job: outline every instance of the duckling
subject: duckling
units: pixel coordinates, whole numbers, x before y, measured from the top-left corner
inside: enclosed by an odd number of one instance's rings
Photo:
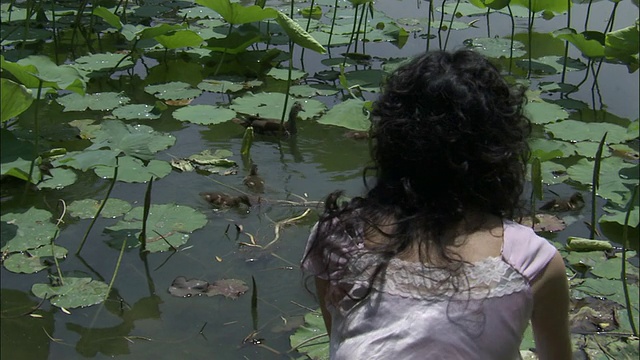
[[[243,119],[237,118],[232,119],[232,121],[239,124],[244,127],[252,126],[257,134],[282,134],[293,135],[297,134],[296,120],[299,112],[303,110],[303,106],[300,102],[296,101],[292,106],[289,113],[288,120],[281,124],[279,119],[274,119],[264,118],[257,115],[250,115]]]
[[[544,210],[552,212],[563,212],[567,211],[578,210],[585,206],[585,202],[583,197],[580,192],[575,192],[567,199],[555,199],[551,200],[540,207],[540,210]]]
[[[234,196],[227,194],[219,192],[201,192],[199,195],[205,200],[211,204],[218,207],[237,207],[243,204],[250,206],[252,205],[247,195]]]
[[[369,132],[365,131],[349,131],[342,135],[346,138],[358,140],[368,139],[369,137]]]
[[[249,175],[246,176],[243,180],[243,184],[247,186],[251,190],[255,192],[262,193],[264,192],[264,181],[258,174],[257,170],[258,168],[256,164],[252,164]]]

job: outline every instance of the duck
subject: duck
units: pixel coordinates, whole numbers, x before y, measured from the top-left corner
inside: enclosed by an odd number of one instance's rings
[[[239,124],[245,128],[250,126],[253,127],[254,131],[259,134],[280,134],[293,135],[297,134],[296,120],[299,113],[304,110],[301,102],[296,101],[293,104],[289,112],[288,120],[281,124],[281,120],[260,117],[259,115],[250,115],[245,118],[233,118],[232,121]]]
[[[539,208],[540,210],[544,210],[552,212],[563,212],[567,211],[578,210],[584,207],[585,203],[583,196],[580,192],[575,192],[567,199],[554,199],[549,201]]]
[[[251,165],[250,172],[243,180],[243,184],[251,190],[255,192],[262,193],[264,192],[264,187],[265,183],[263,179],[258,175],[258,168],[255,163]]]
[[[205,200],[211,204],[218,207],[237,207],[243,204],[248,206],[252,206],[251,202],[248,196],[246,195],[233,196],[225,193],[219,192],[201,192],[199,195]]]

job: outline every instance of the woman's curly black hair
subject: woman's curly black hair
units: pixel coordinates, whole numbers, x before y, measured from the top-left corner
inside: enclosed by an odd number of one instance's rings
[[[335,223],[347,230],[355,221],[366,224],[365,237],[373,231],[384,236],[388,241],[372,250],[380,253],[386,261],[417,243],[422,249],[433,250],[425,262],[433,256],[449,262],[456,262],[445,248],[443,237],[446,231],[457,224],[471,212],[496,215],[502,218],[514,218],[520,206],[529,151],[527,140],[531,127],[530,121],[523,115],[524,89],[509,85],[496,67],[481,55],[471,50],[459,50],[454,52],[439,51],[426,53],[401,66],[388,78],[381,95],[373,106],[371,131],[373,166],[367,169],[375,174],[375,182],[363,197],[354,198],[346,205],[337,204],[339,192],[332,193],[327,199],[325,212],[321,218],[314,246],[323,247],[322,241],[336,230]],[[394,227],[390,233],[381,230],[378,226],[391,223]]]

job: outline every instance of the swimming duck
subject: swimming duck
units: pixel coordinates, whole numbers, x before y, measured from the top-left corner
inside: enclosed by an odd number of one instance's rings
[[[580,192],[576,192],[567,199],[554,199],[546,203],[540,207],[540,210],[544,210],[552,212],[563,212],[567,211],[578,210],[585,206],[585,202],[583,197]]]
[[[211,204],[218,207],[236,207],[244,204],[248,206],[252,205],[247,195],[234,196],[227,194],[219,192],[201,192],[199,195],[205,200]]]
[[[302,104],[296,100],[292,106],[289,113],[288,120],[281,124],[280,120],[276,119],[263,118],[258,115],[250,115],[243,119],[241,118],[235,118],[231,120],[245,127],[252,126],[255,132],[259,134],[280,134],[295,135],[297,132],[296,120],[299,112],[303,110]]]
[[[257,172],[257,168],[258,168],[256,164],[252,164],[249,175],[246,176],[243,180],[243,184],[251,190],[255,192],[262,193],[264,192],[264,180],[259,176]]]

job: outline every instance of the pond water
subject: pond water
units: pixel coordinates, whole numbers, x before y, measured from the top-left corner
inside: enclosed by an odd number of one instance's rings
[[[567,14],[536,13],[531,40],[532,75],[528,76],[528,14],[525,8],[513,5],[517,57],[508,61],[512,20],[505,8],[486,17],[486,9],[472,11],[472,4],[447,1],[444,15],[441,1],[433,1],[432,39],[427,40],[428,1],[376,1],[374,21],[368,19],[368,42],[349,46],[349,52],[365,53],[345,68],[348,85],[361,84],[362,93],[352,88],[353,96],[341,86],[326,59],[339,58],[347,49],[349,28],[353,22],[353,6],[340,0],[335,45],[324,55],[294,45],[293,68],[306,74],[294,84],[327,84],[334,91],[301,100],[304,107],[297,136],[285,138],[255,134],[249,158],[241,156],[245,129],[232,121],[215,122],[219,109],[210,108],[195,114],[178,114],[182,109],[214,104],[240,113],[281,114],[283,104],[268,97],[251,100],[251,93],[286,92],[286,72],[265,74],[273,66],[287,70],[286,36],[274,34],[269,45],[261,40],[221,59],[220,53],[161,49],[152,38],[139,40],[135,65],[108,73],[84,69],[90,76],[85,93],[121,93],[131,104],[147,104],[149,109],[129,108],[129,112],[155,111],[138,117],[116,112],[128,101],[117,102],[115,108],[97,110],[103,100],[96,98],[89,109],[73,110],[77,102],[59,101],[74,94],[67,89],[49,96],[5,124],[3,143],[8,132],[21,141],[39,141],[40,153],[54,148],[86,152],[89,146],[135,153],[135,141],[160,149],[151,158],[164,162],[156,168],[123,170],[120,176],[143,176],[138,182],[116,181],[109,198],[124,200],[133,207],[143,207],[150,175],[155,175],[150,194],[151,205],[168,205],[172,214],[153,219],[146,235],[151,244],[171,242],[176,249],[140,254],[130,215],[97,218],[79,256],[75,254],[92,220],[78,218],[72,203],[85,199],[103,200],[111,185],[113,153],[95,153],[91,159],[51,158],[53,178],[29,189],[7,170],[16,163],[2,159],[2,241],[4,266],[0,269],[2,312],[2,359],[104,358],[118,356],[133,358],[245,359],[298,358],[304,355],[291,350],[290,336],[303,322],[303,316],[318,307],[298,267],[310,227],[316,221],[323,197],[337,188],[352,196],[363,193],[362,170],[368,163],[368,142],[344,135],[362,126],[352,109],[328,120],[324,112],[348,101],[375,100],[381,70],[426,49],[455,49],[472,44],[477,50],[502,54],[493,59],[513,80],[530,82],[530,102],[555,106],[530,109],[537,141],[531,145],[543,162],[544,202],[580,191],[585,196],[585,208],[559,214],[567,226],[565,230],[542,233],[562,247],[568,236],[589,237],[592,206],[589,171],[602,134],[609,131],[602,162],[601,193],[596,202],[597,219],[607,212],[616,219],[605,222],[598,239],[614,241],[619,257],[607,260],[602,251],[585,253],[564,252],[570,275],[612,282],[620,296],[621,282],[597,271],[582,273],[585,267],[595,269],[598,261],[610,265],[620,257],[620,213],[631,197],[633,184],[637,182],[638,76],[617,58],[602,62],[569,43],[570,64],[563,83],[579,86],[568,94],[553,90],[562,86],[562,64],[546,58],[564,56],[565,41],[550,33],[567,26]],[[52,1],[2,2],[2,54],[8,62],[19,62],[41,53],[60,63],[77,64],[81,55],[131,50],[133,42],[98,16],[75,16],[76,2],[57,1],[58,25],[51,24]],[[70,252],[58,262],[64,279],[85,277],[109,284],[117,267],[117,275],[106,302],[88,307],[58,307],[34,295],[33,284],[59,284],[59,274],[50,252],[36,257],[32,249],[51,249],[47,244],[20,248],[15,243],[30,237],[53,237],[30,232],[44,223],[54,224],[63,212],[62,199],[67,207],[54,243]],[[154,26],[186,22],[205,39],[225,37],[228,24],[199,22],[198,14],[217,15],[190,1],[153,1],[123,2],[131,8],[126,21]],[[571,27],[582,33],[589,13],[588,31],[608,32],[636,25],[637,1],[572,2]],[[263,84],[229,93],[197,90],[192,102],[185,107],[163,106],[158,101],[181,99],[166,84],[181,81],[192,91],[206,80],[227,80],[222,75],[243,75],[242,81],[258,78]],[[231,296],[174,297],[167,291],[178,276],[212,283],[226,279],[240,279],[247,287],[230,287]],[[223,157],[237,165],[215,168],[217,172],[165,170],[171,160],[186,159],[205,150],[229,150]],[[198,194],[215,191],[238,195],[236,188],[251,195],[253,206],[216,210]],[[252,194],[242,183],[253,161],[265,183],[264,194]],[[334,0],[315,1],[322,7],[325,29],[310,31],[325,46]],[[629,283],[637,321],[637,255],[629,251]],[[49,20],[33,21],[25,32],[24,11],[32,5]],[[59,26],[56,42],[49,35],[23,43],[32,33],[49,29]],[[631,247],[637,249],[637,207],[631,218]],[[572,294],[576,300],[603,293],[589,293],[576,281]],[[20,270],[7,259],[31,251]],[[311,2],[295,2],[295,18],[305,27],[306,21],[296,10],[309,7]],[[77,19],[90,32],[73,36],[72,23]],[[266,5],[289,13],[289,3],[268,0]],[[627,320],[621,320],[614,332],[631,335]],[[25,82],[4,64],[2,77]],[[47,210],[49,217],[30,223],[36,216],[30,209]],[[119,2],[100,1],[93,4],[113,11]],[[618,296],[614,307],[619,317],[628,316]],[[267,49],[281,49],[277,57],[263,61]],[[576,338],[577,348],[592,348],[584,338]],[[71,171],[76,177],[70,180],[55,169]],[[86,298],[96,289],[87,287],[78,291]],[[203,220],[193,231],[186,230],[195,219]],[[90,126],[110,122],[110,130]],[[206,38],[207,23],[216,33]],[[437,31],[442,17],[442,25],[456,29]],[[95,145],[99,136],[108,136],[101,145]],[[261,31],[268,29],[266,19],[259,24]],[[614,25],[607,23],[615,7]],[[118,63],[106,58],[107,69]],[[156,93],[145,86],[160,84]],[[162,140],[148,135],[153,128]],[[346,124],[332,125],[342,117]],[[236,79],[224,86],[238,86]],[[375,28],[383,23],[388,32]],[[311,30],[321,25],[314,19]],[[272,21],[270,30],[280,28]],[[155,145],[166,140],[170,146]]]

